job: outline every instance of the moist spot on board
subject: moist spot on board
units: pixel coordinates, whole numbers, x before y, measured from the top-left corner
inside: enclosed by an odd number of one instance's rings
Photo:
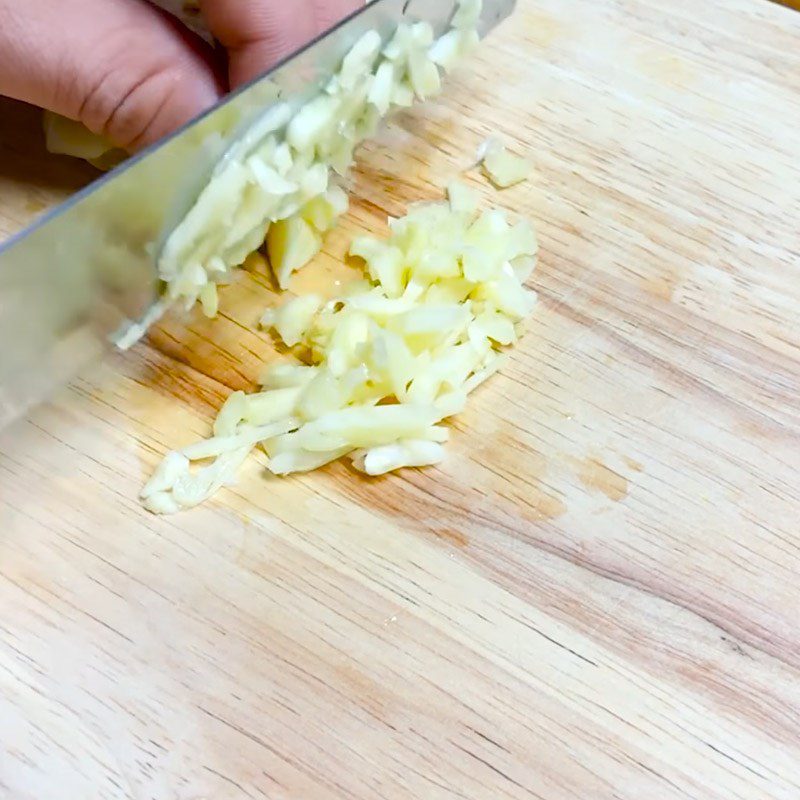
[[[599,491],[616,503],[628,496],[629,486],[628,480],[598,460],[590,457],[579,464],[578,476],[581,482],[586,488]]]

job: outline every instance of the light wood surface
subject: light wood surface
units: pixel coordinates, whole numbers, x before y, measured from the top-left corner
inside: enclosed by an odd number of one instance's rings
[[[0,439],[0,797],[18,800],[53,798],[341,800],[538,798],[542,800],[755,800],[800,798],[800,407],[800,124],[800,15],[760,0],[521,0],[520,9],[435,104],[403,116],[366,152],[355,184],[356,208],[296,289],[332,278],[351,233],[380,227],[410,200],[437,196],[489,132],[498,132],[537,160],[534,181],[498,196],[473,175],[486,200],[535,217],[541,232],[540,307],[507,372],[481,391],[456,427],[448,463],[441,468],[366,482],[342,464],[296,480],[269,480],[255,457],[236,486],[204,509],[161,520],[139,510],[136,492],[163,452],[206,434],[211,415],[231,388],[249,387],[273,346],[252,324],[274,296],[265,276],[244,275],[224,293],[220,320],[171,320],[127,356],[112,358]],[[27,108],[1,106],[0,226],[5,234],[92,176],[88,168],[41,155],[35,120]]]

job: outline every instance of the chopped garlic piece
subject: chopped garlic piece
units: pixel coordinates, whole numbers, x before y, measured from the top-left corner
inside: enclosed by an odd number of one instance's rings
[[[126,154],[103,136],[92,133],[80,123],[45,110],[43,118],[47,150],[52,153],[69,155],[88,161],[98,168],[104,170],[113,168],[124,159]]]
[[[347,212],[349,205],[349,198],[342,188],[335,185],[330,187],[324,195],[319,195],[308,202],[299,212],[300,216],[316,229],[320,233],[325,233],[333,228],[338,218]]]
[[[192,461],[214,458],[246,446],[250,450],[258,443],[286,433],[297,427],[297,422],[291,418],[289,418],[281,422],[268,425],[251,427],[246,426],[234,435],[214,437],[184,448],[181,452],[183,456]]]
[[[247,411],[247,397],[245,393],[241,391],[231,393],[219,413],[213,427],[214,435],[218,437],[234,435],[239,425],[245,418]]]
[[[509,153],[505,147],[495,139],[489,139],[479,148],[478,159],[486,175],[497,188],[508,188],[529,178],[533,170],[533,162],[528,159]]]
[[[271,365],[264,370],[259,380],[260,385],[266,389],[295,388],[305,386],[314,378],[318,371],[316,367],[311,367],[284,363]]]
[[[275,475],[280,476],[313,471],[336,461],[349,453],[351,448],[346,447],[337,450],[322,452],[311,452],[303,450],[295,450],[277,454],[269,460],[269,470]]]
[[[453,29],[442,36],[434,43],[429,52],[429,56],[432,62],[444,68],[449,69],[453,68],[460,56],[461,46],[461,33],[458,29]]]
[[[441,88],[441,78],[436,64],[431,61],[427,53],[413,53],[409,58],[409,77],[411,85],[417,97],[424,100],[438,93]]]
[[[345,89],[353,89],[357,81],[363,80],[364,74],[370,71],[383,43],[377,31],[371,30],[362,36],[344,59],[338,78],[339,85]]]
[[[232,483],[239,469],[251,451],[252,446],[244,446],[220,456],[208,466],[200,469],[195,474],[187,473],[179,477],[171,488],[171,497],[180,508],[186,509],[194,507],[208,499],[221,488]],[[167,505],[165,497],[163,504]]]
[[[288,288],[289,280],[293,272],[310,261],[321,250],[322,242],[320,234],[303,217],[295,216],[285,220],[281,220],[271,225],[267,235],[267,248],[268,256],[280,288],[284,290]]]
[[[163,492],[171,488],[179,477],[188,472],[190,463],[188,458],[177,452],[170,452],[159,465],[151,478],[139,494],[142,499],[147,499],[155,494]]]
[[[473,215],[477,212],[479,200],[478,193],[461,183],[453,181],[448,187],[447,192],[451,210],[456,213],[461,213]]]
[[[204,315],[207,317],[212,318],[216,316],[218,311],[219,305],[217,286],[215,283],[207,283],[200,291],[199,297]]]
[[[452,24],[454,29],[467,30],[474,30],[478,24],[480,20],[483,7],[482,0],[462,0],[454,16]]]
[[[423,440],[406,440],[395,443],[358,452],[353,457],[353,464],[356,469],[371,476],[377,476],[408,467],[422,467],[435,465],[441,463],[444,459],[445,451],[441,444]]]
[[[254,426],[265,426],[291,418],[296,411],[302,390],[302,387],[285,387],[287,388],[274,389],[257,394],[246,396],[245,407],[242,420]]]
[[[297,345],[303,339],[305,334],[323,303],[323,299],[317,295],[312,294],[298,297],[290,301],[277,310],[271,309],[262,316],[261,325],[265,327],[274,327],[285,344],[290,347]]]
[[[177,514],[182,508],[172,494],[171,490],[157,492],[140,497],[144,508],[154,514],[163,515]]]
[[[395,84],[395,69],[393,64],[389,61],[384,61],[379,67],[376,72],[368,96],[368,100],[378,111],[381,115],[385,115],[388,111],[392,102],[393,91]]]
[[[353,448],[377,446],[391,443],[399,439],[412,438],[419,435],[442,418],[438,410],[432,406],[399,405],[353,406],[326,414],[302,427],[297,435],[301,448],[314,452],[329,450],[349,446]]]

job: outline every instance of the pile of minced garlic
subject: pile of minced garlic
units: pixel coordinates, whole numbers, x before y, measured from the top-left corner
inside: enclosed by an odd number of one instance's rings
[[[511,221],[502,210],[479,211],[477,197],[465,186],[456,182],[448,188],[448,202],[413,205],[404,218],[390,220],[390,236],[386,240],[364,237],[353,240],[349,253],[362,261],[364,274],[330,301],[316,295],[302,295],[263,315],[262,326],[275,332],[286,346],[306,353],[306,363],[272,365],[262,377],[260,394],[233,393],[221,409],[210,438],[167,455],[140,494],[145,506],[154,513],[172,513],[197,505],[236,479],[237,470],[256,446],[265,450],[269,470],[278,476],[310,471],[346,456],[368,476],[441,463],[450,430],[441,423],[464,410],[468,395],[501,367],[535,303],[535,294],[523,286],[535,267],[538,247],[534,230],[526,220]],[[271,109],[214,176],[188,215],[169,238],[159,263],[169,301],[200,302],[209,317],[218,311],[217,284],[264,242],[279,285],[285,289],[292,273],[309,262],[321,249],[323,236],[348,209],[348,198],[337,177],[347,174],[356,145],[374,132],[380,119],[394,108],[437,93],[441,84],[440,68],[447,70],[476,43],[482,0],[461,0],[450,31],[436,41],[428,23],[401,25],[388,45],[373,31],[364,35],[344,60],[339,72],[319,95],[295,114],[282,104]],[[491,141],[479,153],[486,175],[499,187],[511,186],[528,176],[532,165]]]

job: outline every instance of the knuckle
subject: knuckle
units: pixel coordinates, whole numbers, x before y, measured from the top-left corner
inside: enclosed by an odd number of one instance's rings
[[[154,138],[161,114],[178,88],[181,79],[169,64],[156,62],[135,65],[118,65],[104,70],[101,76],[86,94],[78,118],[94,132],[104,134],[116,144],[127,149],[134,149],[142,143]]]

